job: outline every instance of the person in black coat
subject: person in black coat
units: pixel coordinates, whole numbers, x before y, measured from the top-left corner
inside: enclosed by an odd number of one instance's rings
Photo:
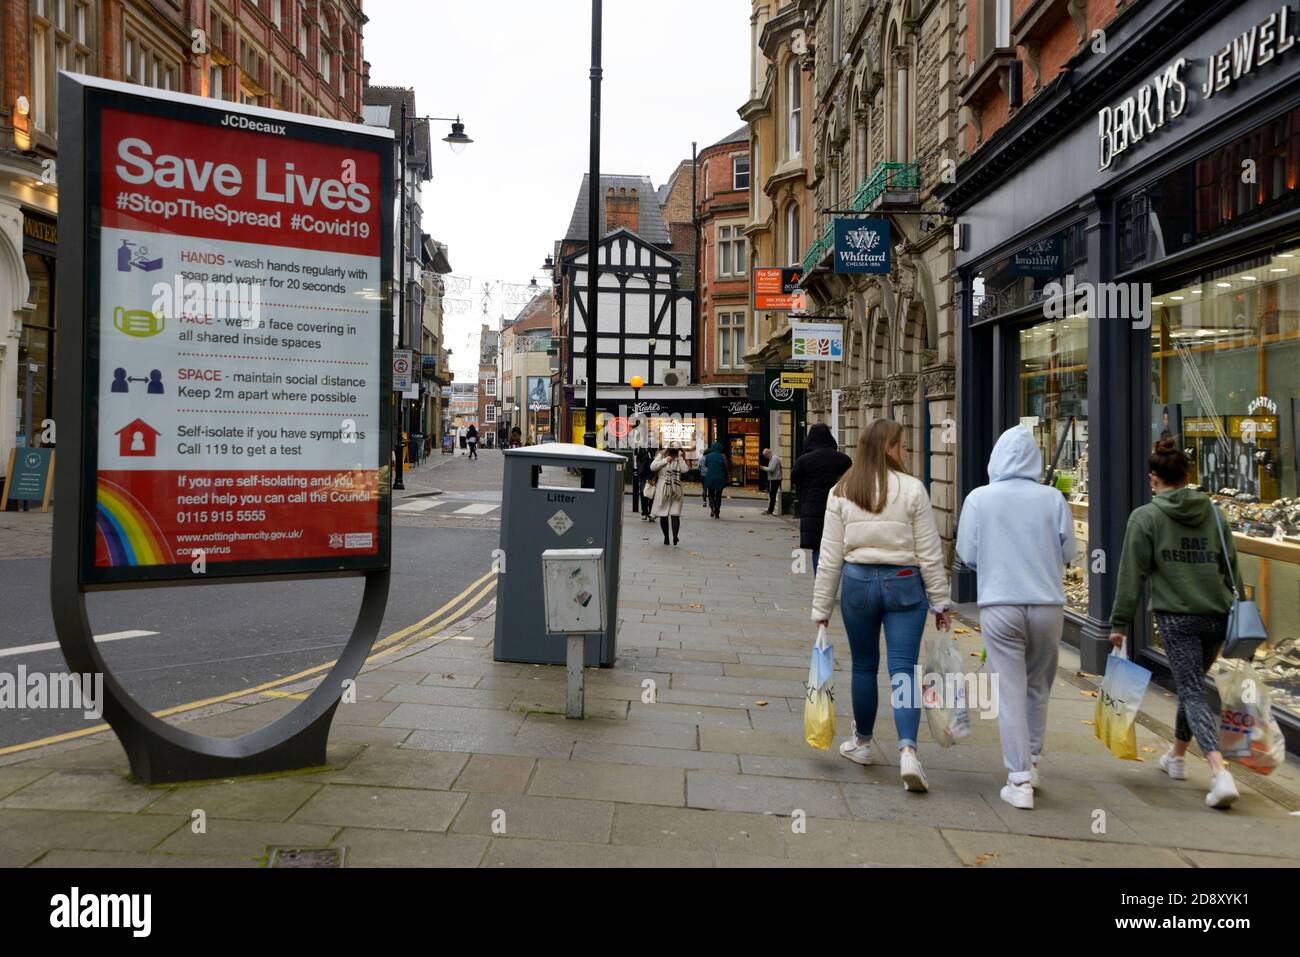
[[[650,521],[650,513],[651,499],[644,494],[645,485],[652,475],[651,467],[652,457],[647,447],[641,446],[635,450],[635,460],[633,512],[640,511],[643,521]]]
[[[838,446],[827,425],[818,422],[811,427],[803,451],[796,460],[791,475],[792,485],[797,489],[800,502],[800,548],[812,549],[814,573],[818,565],[825,513],[830,491],[852,464],[851,458],[838,450]]]

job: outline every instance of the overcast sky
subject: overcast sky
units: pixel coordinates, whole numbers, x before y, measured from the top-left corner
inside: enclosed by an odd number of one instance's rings
[[[475,276],[475,293],[486,279],[525,285],[534,276],[543,281],[542,261],[565,231],[588,164],[589,133],[590,3],[585,0],[429,0],[366,0],[364,47],[374,85],[412,86],[420,115],[461,116],[474,143],[457,156],[441,140],[450,127],[434,123],[433,181],[424,187],[424,231],[447,245],[455,276]],[[693,139],[703,149],[743,125],[736,111],[748,96],[749,3],[744,0],[606,0],[604,7],[601,166],[604,173],[649,175],[657,188],[690,153]],[[447,317],[443,331],[458,379],[476,375],[481,292],[467,314]],[[509,318],[519,308],[497,299],[489,304],[494,329],[503,310]]]

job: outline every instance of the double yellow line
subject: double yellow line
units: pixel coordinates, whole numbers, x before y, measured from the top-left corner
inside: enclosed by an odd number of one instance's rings
[[[419,641],[432,637],[468,615],[496,586],[496,572],[490,569],[457,595],[425,618],[376,642],[367,663],[387,657]],[[164,718],[259,693],[266,693],[284,685],[294,683],[329,671],[336,663],[337,659],[285,677],[244,689],[152,712],[155,717]],[[108,724],[102,723],[93,726],[16,745],[0,748],[0,756],[18,753],[99,733],[110,729]],[[300,695],[277,693],[273,696],[296,697]]]

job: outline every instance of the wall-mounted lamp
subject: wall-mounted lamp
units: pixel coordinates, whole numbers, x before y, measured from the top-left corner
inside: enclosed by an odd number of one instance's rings
[[[28,99],[24,94],[17,97],[15,105],[17,113],[22,116],[28,116],[30,112],[30,104]]]

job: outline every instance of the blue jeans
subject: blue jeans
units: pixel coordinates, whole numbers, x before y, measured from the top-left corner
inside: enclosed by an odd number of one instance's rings
[[[883,624],[891,689],[897,694],[905,681],[911,685],[910,694],[896,695],[912,707],[894,707],[893,712],[900,748],[915,747],[920,719],[921,690],[914,679],[928,606],[919,568],[846,563],[842,566],[841,609],[852,656],[852,677],[851,686],[854,720],[858,737],[872,738],[878,703],[877,677],[880,663],[880,632]]]
[[[812,554],[813,571],[815,576],[819,563],[820,547],[816,547],[811,550]]]

